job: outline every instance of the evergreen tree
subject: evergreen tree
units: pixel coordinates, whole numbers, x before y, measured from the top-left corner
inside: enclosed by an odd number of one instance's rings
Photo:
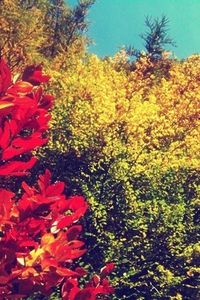
[[[147,16],[145,20],[145,24],[147,28],[146,32],[140,35],[144,42],[144,45],[145,51],[153,60],[162,58],[164,52],[166,52],[166,45],[168,45],[175,46],[175,42],[173,40],[168,34],[168,27],[169,21],[167,17],[165,16],[160,17],[162,18],[158,18],[152,19],[153,18]],[[138,50],[131,46],[130,46],[128,47],[127,48],[127,53],[131,56],[133,56],[140,57],[142,53]]]

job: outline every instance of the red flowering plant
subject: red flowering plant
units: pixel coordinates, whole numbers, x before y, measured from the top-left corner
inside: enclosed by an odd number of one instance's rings
[[[65,197],[64,192],[64,182],[51,183],[51,172],[47,169],[44,174],[39,176],[37,184],[33,187],[24,182],[22,184],[23,194],[19,200],[11,190],[0,189],[0,299],[18,299],[25,298],[36,292],[40,292],[44,295],[49,295],[54,287],[60,286],[63,300],[95,300],[97,295],[113,293],[113,289],[110,285],[107,276],[114,268],[113,264],[109,263],[100,271],[100,275],[94,275],[84,288],[80,288],[78,279],[86,274],[85,270],[80,267],[72,267],[73,263],[86,252],[83,241],[78,240],[83,227],[76,224],[89,208],[84,198],[80,196]],[[47,143],[46,133],[50,116],[48,111],[53,102],[53,96],[44,93],[42,84],[48,81],[49,77],[43,74],[41,66],[31,66],[26,68],[21,79],[14,83],[12,82],[10,70],[3,60],[0,60],[0,145],[1,153],[0,176],[25,176],[36,162],[36,158],[32,156],[31,151]]]

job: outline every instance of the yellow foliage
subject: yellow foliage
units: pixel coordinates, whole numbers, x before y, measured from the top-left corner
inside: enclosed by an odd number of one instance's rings
[[[200,68],[200,55],[193,56],[182,62],[178,61],[171,61],[167,71],[167,76],[160,75],[158,68],[146,55],[142,56],[135,64],[135,70],[128,72],[116,70],[116,57],[103,60],[93,55],[81,59],[76,57],[74,63],[66,70],[52,73],[54,80],[58,83],[62,90],[56,103],[51,126],[56,136],[52,137],[49,146],[66,154],[70,149],[76,151],[78,155],[91,154],[93,162],[97,162],[102,158],[108,161],[112,160],[112,169],[114,173],[125,177],[127,173],[142,173],[153,174],[154,172],[165,171],[170,168],[177,169],[181,167],[199,168],[199,145],[198,141],[200,137],[199,122],[200,80],[199,76]]]
[[[40,55],[38,51],[38,47],[45,42],[46,37],[44,33],[44,16],[45,6],[46,0],[42,0],[38,6],[34,6],[29,9],[24,8],[20,0],[3,0],[0,6],[0,13],[1,17],[0,28],[0,44],[1,54],[5,57],[12,69],[17,69],[21,66],[23,66],[31,63],[41,61]]]

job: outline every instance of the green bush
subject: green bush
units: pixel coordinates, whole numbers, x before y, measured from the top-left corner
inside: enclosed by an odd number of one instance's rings
[[[39,153],[40,159],[39,171],[47,165],[52,167],[54,176],[69,183],[72,188],[69,192],[84,194],[90,204],[90,209],[84,222],[88,252],[84,258],[89,271],[98,270],[106,260],[116,262],[116,267],[112,281],[116,289],[116,293],[113,299],[152,299],[195,300],[199,298],[198,261],[200,253],[199,248],[199,192],[200,176],[198,168],[198,142],[197,100],[200,96],[197,83],[199,71],[198,56],[183,62],[172,62],[168,72],[169,78],[155,78],[154,67],[145,56],[136,62],[135,70],[127,74],[122,70],[116,71],[116,59],[103,61],[93,56],[82,61],[78,60],[69,69],[54,73],[55,92],[59,97],[53,112],[50,142],[46,149]]]

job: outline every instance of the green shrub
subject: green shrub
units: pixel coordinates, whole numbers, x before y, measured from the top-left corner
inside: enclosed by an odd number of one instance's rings
[[[171,62],[168,79],[163,77],[158,81],[152,71],[154,67],[145,56],[136,62],[135,70],[128,73],[122,71],[116,72],[116,59],[101,60],[93,56],[82,61],[78,60],[69,69],[54,73],[55,83],[55,92],[59,94],[60,100],[55,104],[51,128],[51,139],[47,148],[39,154],[41,160],[39,169],[51,164],[55,177],[70,183],[71,189],[70,193],[83,193],[90,204],[90,210],[84,222],[88,252],[85,256],[85,262],[91,271],[101,268],[103,261],[113,261],[117,266],[112,278],[116,289],[116,294],[112,299],[173,299],[196,300],[199,296],[198,266],[199,252],[199,189],[200,177],[198,167],[199,162],[197,137],[199,133],[197,115],[197,100],[200,96],[198,83],[199,65],[199,56],[190,58],[184,62]]]

